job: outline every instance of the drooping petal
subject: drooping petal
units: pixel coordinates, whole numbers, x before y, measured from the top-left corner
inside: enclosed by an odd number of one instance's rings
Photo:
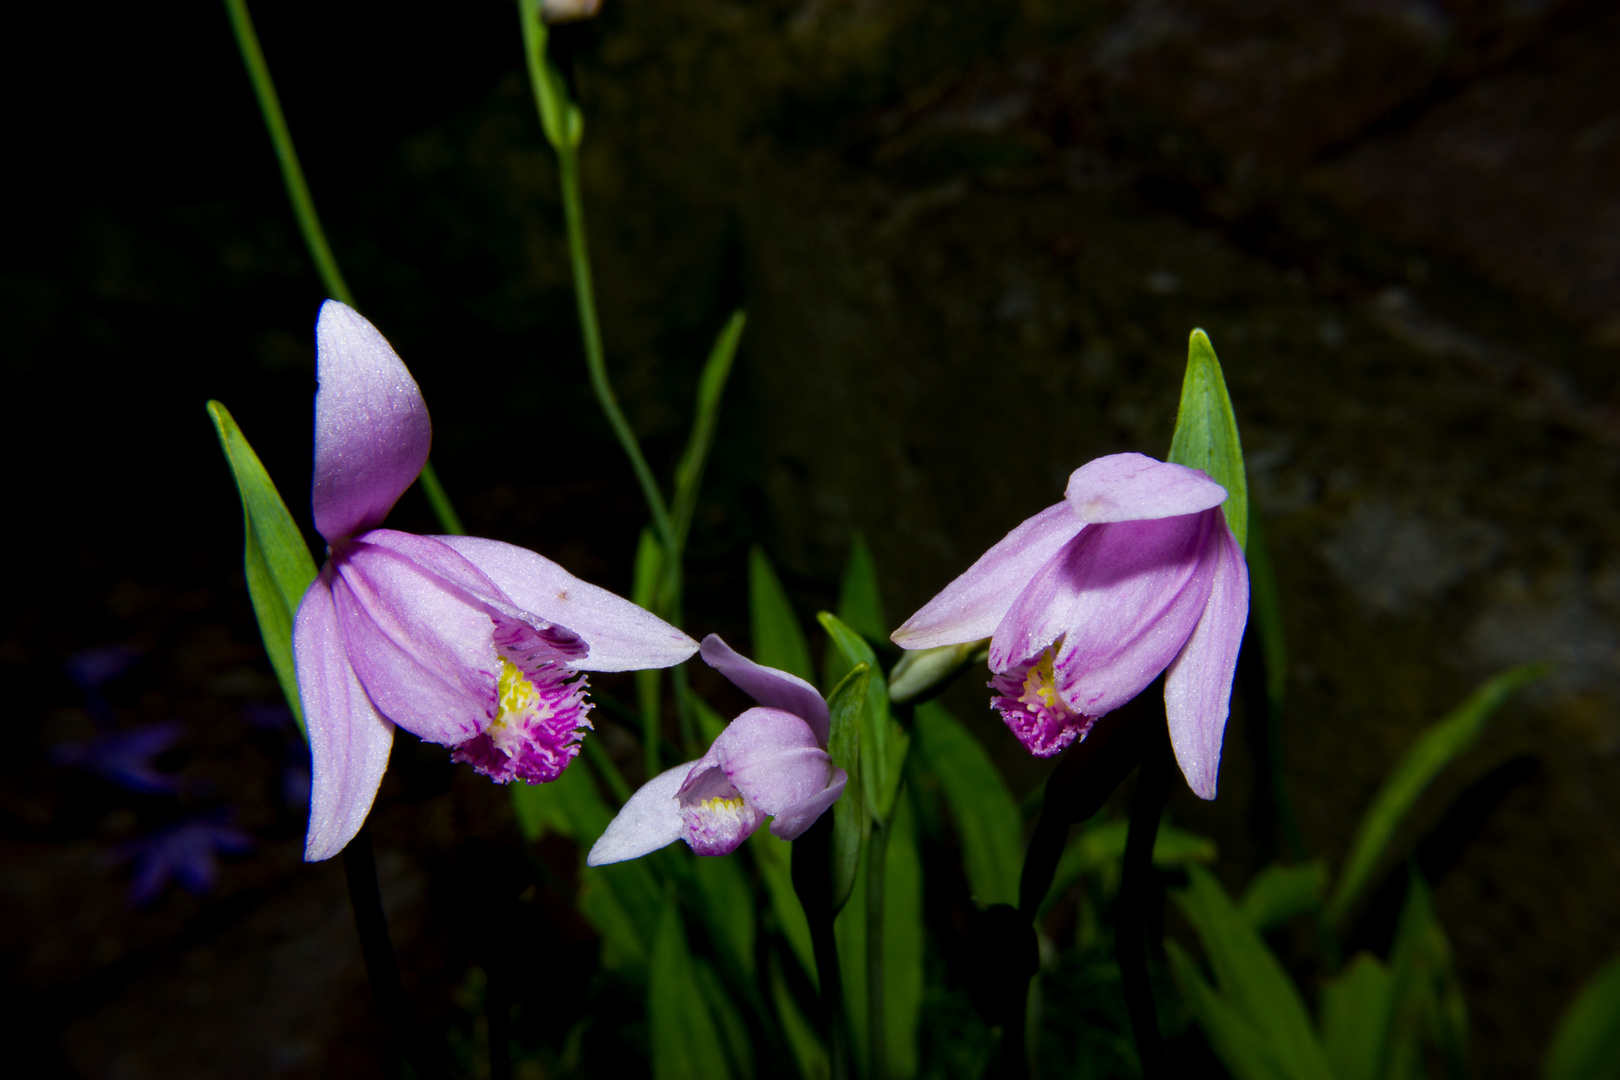
[[[590,647],[586,658],[571,665],[584,671],[611,672],[670,667],[689,658],[699,647],[689,636],[630,601],[574,577],[557,564],[529,550],[497,541],[472,537],[450,536],[436,538],[456,551],[500,587],[518,608],[579,634]]]
[[[801,717],[777,708],[754,707],[737,716],[716,738],[705,759],[714,761],[749,804],[770,816],[781,813],[819,795],[827,786],[832,769],[831,760],[806,722]]]
[[[1245,557],[1221,514],[1215,514],[1217,520],[1205,557],[1213,583],[1203,613],[1185,646],[1167,670],[1165,700],[1169,733],[1176,758],[1193,792],[1206,800],[1215,798],[1223,734],[1229,710],[1232,682],[1249,610],[1249,581]]]
[[[1220,505],[1228,497],[1225,489],[1200,471],[1131,452],[1100,457],[1072,472],[1064,497],[1081,521],[1094,524],[1159,519],[1195,513]]]
[[[769,828],[772,834],[784,840],[795,840],[841,797],[847,784],[848,776],[843,770],[835,767],[826,788],[806,801],[784,809],[774,817]]]
[[[353,543],[330,564],[337,569],[332,592],[353,670],[380,712],[424,740],[451,746],[476,736],[496,714],[499,661],[493,639],[495,623],[484,604],[400,553],[373,544]]]
[[[807,723],[819,745],[825,747],[830,733],[830,714],[826,702],[818,691],[806,681],[790,673],[756,663],[733,650],[718,635],[710,634],[703,640],[701,651],[703,659],[762,706],[787,712]]]
[[[427,459],[432,434],[428,413],[417,384],[383,336],[358,313],[340,302],[329,300],[322,307],[317,325],[317,375],[313,504],[315,525],[330,544],[381,523],[400,495],[412,484]]]
[[[350,666],[331,591],[334,574],[329,564],[307,590],[294,619],[293,647],[302,703],[307,723],[312,761],[311,806],[305,853],[306,861],[325,860],[340,851],[356,834],[367,817],[387,765],[394,726],[376,710]]]
[[[1085,524],[1066,502],[1060,502],[1027,519],[1003,538],[891,635],[891,640],[905,649],[915,650],[979,640],[991,636],[1029,580],[1080,532]]]
[[[663,847],[679,838],[682,832],[682,819],[676,794],[697,762],[688,762],[662,772],[635,792],[591,848],[586,861],[588,866],[600,866],[636,858]]]

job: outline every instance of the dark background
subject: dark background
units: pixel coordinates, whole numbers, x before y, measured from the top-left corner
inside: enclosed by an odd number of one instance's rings
[[[1407,849],[1477,780],[1506,775],[1439,858],[1438,900],[1468,997],[1480,1077],[1528,1076],[1575,987],[1620,947],[1620,517],[1615,504],[1620,395],[1620,9],[1572,0],[1338,0],[1331,2],[964,0],[609,1],[600,21],[571,35],[586,123],[583,171],[609,362],[630,419],[665,477],[684,439],[698,364],[733,305],[751,313],[693,540],[687,627],[745,644],[746,548],[762,543],[806,618],[831,602],[852,531],[872,543],[895,624],[1011,526],[1057,498],[1068,471],[1099,453],[1167,447],[1189,329],[1207,328],[1224,362],[1279,576],[1290,650],[1286,755],[1308,845],[1335,863],[1377,782],[1417,731],[1506,664],[1551,657],[1558,673],[1516,701],[1419,808]],[[300,864],[300,808],[285,796],[286,734],[242,719],[277,697],[240,577],[240,511],[201,404],[215,396],[229,405],[298,514],[309,482],[313,321],[322,294],[295,227],[221,5],[187,4],[35,8],[6,35],[9,204],[0,267],[11,571],[0,649],[10,751],[0,766],[0,933],[7,1045],[38,1054],[37,1074],[112,1077],[371,1075],[379,1041],[337,866]],[[644,513],[630,473],[590,397],[576,335],[554,167],[523,78],[515,11],[494,1],[453,5],[259,3],[254,13],[318,206],[357,301],[412,367],[434,412],[436,462],[471,531],[525,544],[620,592]],[[549,891],[524,893],[521,934],[478,904],[480,846],[517,843],[501,793],[403,737],[375,816],[382,874],[408,981],[424,1013],[453,1020],[473,967],[511,933],[559,1002],[592,953],[588,932]],[[51,748],[96,730],[67,658],[112,643],[138,650],[136,666],[104,690],[121,726],[180,719],[186,735],[159,763],[186,780],[181,797],[132,796],[51,761]],[[124,845],[178,820],[224,807],[258,843],[201,899],[174,888],[147,909],[128,906]],[[1255,815],[1254,754],[1240,710],[1229,733],[1219,802],[1173,797],[1178,823],[1216,837],[1232,888],[1276,852],[1273,830]],[[967,687],[950,698],[1024,794],[1042,777]],[[431,532],[425,503],[409,493],[390,523]]]

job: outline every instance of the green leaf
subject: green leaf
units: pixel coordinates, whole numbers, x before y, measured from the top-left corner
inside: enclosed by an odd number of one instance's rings
[[[1198,933],[1222,995],[1253,1026],[1267,1052],[1286,1075],[1294,1080],[1333,1080],[1331,1072],[1299,992],[1269,949],[1209,872],[1196,865],[1188,868],[1189,888],[1173,894],[1177,904]]]
[[[1381,1075],[1389,1029],[1393,994],[1393,982],[1389,969],[1369,953],[1358,954],[1339,976],[1326,982],[1322,988],[1320,1008],[1324,1048],[1337,1080],[1386,1080]]]
[[[749,574],[753,659],[758,663],[794,674],[814,684],[815,674],[806,639],[786,594],[762,549],[756,545],[750,549]]]
[[[747,1025],[734,999],[710,963],[701,957],[694,957],[694,971],[706,1005],[722,1037],[722,1049],[735,1076],[748,1080],[755,1076],[753,1049]],[[700,859],[699,862],[730,862],[725,859]]]
[[[1264,931],[1317,909],[1321,905],[1328,881],[1328,870],[1323,862],[1315,860],[1302,865],[1290,866],[1274,863],[1267,866],[1252,880],[1242,897],[1239,906],[1245,919],[1258,931]]]
[[[837,615],[844,623],[870,641],[885,642],[888,637],[875,564],[869,548],[860,533],[852,535],[849,557],[844,571],[837,607]]]
[[[1488,719],[1513,691],[1543,676],[1550,669],[1544,664],[1527,664],[1513,668],[1490,679],[1453,712],[1425,731],[1398,761],[1361,820],[1328,908],[1328,919],[1336,925],[1343,922],[1370,881],[1390,841],[1418,799],[1438,772],[1476,742]]]
[[[653,778],[661,771],[660,753],[661,715],[661,670],[655,668],[635,672],[634,678],[643,724],[644,763],[646,775]],[[657,602],[664,572],[664,561],[662,548],[651,528],[643,528],[640,534],[635,559],[631,598],[634,603],[655,614],[661,614]]]
[[[773,955],[770,967],[770,989],[780,1025],[802,1080],[830,1080],[831,1072],[828,1055],[814,1027],[805,1016],[789,990],[779,962]]]
[[[1392,1078],[1420,1075],[1422,1041],[1426,1035],[1432,1039],[1454,1078],[1466,1075],[1467,1010],[1453,968],[1449,943],[1434,911],[1431,892],[1421,875],[1409,866],[1407,894],[1397,924],[1390,965],[1394,984],[1391,1035],[1382,1073]]]
[[[545,134],[551,145],[560,152],[577,148],[582,138],[583,121],[578,109],[568,98],[566,82],[546,55],[548,28],[539,15],[540,4],[527,0],[519,6],[525,53],[531,81]]]
[[[780,932],[802,968],[813,983],[817,982],[818,974],[814,959],[813,944],[807,918],[793,886],[791,876],[791,842],[778,839],[766,829],[757,829],[750,838],[750,847],[763,882]],[[858,858],[858,837],[855,857]]]
[[[1208,984],[1195,963],[1174,940],[1166,939],[1165,947],[1174,980],[1190,1013],[1205,1033],[1213,1050],[1236,1080],[1290,1080],[1289,1075],[1277,1065],[1256,1026]]]
[[[1100,872],[1117,875],[1117,869],[1123,860],[1128,831],[1128,821],[1094,822],[1086,824],[1067,845],[1056,869],[1053,882],[1041,906],[1043,912],[1085,875]],[[1194,863],[1213,863],[1218,855],[1216,845],[1208,838],[1175,828],[1166,822],[1161,822],[1157,831],[1152,859],[1156,868],[1163,870],[1182,868]]]
[[[739,309],[733,313],[718,337],[700,375],[693,424],[686,448],[676,468],[674,491],[671,507],[671,518],[678,546],[683,547],[690,528],[705,466],[712,447],[720,403],[746,321],[745,313]]]
[[[648,1019],[653,1080],[728,1080],[733,1075],[722,1047],[722,1034],[706,1003],[681,922],[679,905],[669,896],[656,923],[656,936],[650,963],[648,983]]]
[[[860,865],[860,855],[871,826],[871,817],[866,806],[864,773],[865,763],[862,752],[862,723],[872,670],[864,663],[856,666],[830,694],[828,700],[831,721],[828,752],[833,764],[847,773],[848,779],[844,793],[833,805],[834,822],[831,843],[831,892],[833,909],[836,913],[848,900]]]
[[[1561,1020],[1547,1054],[1542,1073],[1544,1080],[1615,1080],[1620,1077],[1620,956],[1612,960],[1587,982]]]
[[[712,743],[727,725],[727,721],[716,712],[702,699],[688,690],[687,699],[692,712],[698,723],[699,732],[706,747]]]
[[[755,940],[757,923],[753,893],[745,876],[741,859],[713,857],[692,858],[693,875],[702,897],[703,917],[711,938],[728,951],[731,966],[752,980],[755,970]]]
[[[1002,903],[1017,906],[1023,844],[1021,816],[1004,780],[979,742],[938,703],[928,702],[915,708],[914,731],[924,760],[939,782],[962,843],[964,867],[973,898],[983,905]]]
[[[1227,522],[1240,546],[1246,543],[1249,516],[1246,474],[1238,429],[1223,373],[1209,337],[1199,328],[1190,335],[1188,361],[1168,461],[1202,470],[1229,492],[1223,507]]]
[[[244,509],[244,564],[246,581],[268,657],[301,733],[308,738],[297,682],[292,647],[292,622],[303,596],[316,575],[316,567],[300,531],[261,462],[225,406],[216,400],[206,404],[237,486]]]
[[[885,821],[892,812],[902,776],[909,736],[892,717],[888,703],[886,682],[880,678],[872,678],[868,685],[862,732],[862,753],[864,793],[869,810],[877,820]],[[816,616],[831,640],[828,665],[829,675],[865,663],[874,673],[880,670],[873,650],[866,640],[831,613],[823,612]]]

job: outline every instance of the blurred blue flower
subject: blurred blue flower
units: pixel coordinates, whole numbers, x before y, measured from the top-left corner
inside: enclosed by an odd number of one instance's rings
[[[129,898],[132,905],[143,908],[163,896],[171,880],[178,883],[194,896],[202,896],[211,890],[217,881],[219,872],[217,855],[246,855],[256,847],[251,837],[228,823],[228,814],[216,812],[189,820],[126,844],[120,850],[121,858],[133,861]]]
[[[125,674],[140,659],[140,653],[132,647],[120,645],[108,645],[82,650],[70,656],[63,665],[70,679],[81,691],[87,708],[98,727],[107,730],[116,726],[116,717],[110,704],[101,692],[101,687]]]
[[[51,759],[58,764],[75,766],[131,791],[142,794],[174,794],[180,790],[182,782],[179,776],[158,771],[151,760],[179,740],[185,728],[179,721],[167,721],[114,732],[83,741],[60,744],[52,748]]]

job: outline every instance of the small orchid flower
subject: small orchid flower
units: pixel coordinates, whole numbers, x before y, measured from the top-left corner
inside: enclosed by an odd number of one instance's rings
[[[1128,452],[1092,460],[1071,474],[1064,500],[1020,524],[891,636],[904,649],[922,649],[990,638],[992,704],[1031,753],[1049,757],[1085,735],[1096,719],[1130,701],[1163,671],[1169,735],[1179,764],[1193,791],[1206,800],[1215,797],[1220,751],[1234,671],[1248,612],[1248,575],[1244,557],[1219,508],[1228,492],[1200,471]]]
[[[632,796],[589,851],[587,865],[598,866],[639,857],[683,838],[697,855],[726,855],[734,851],[770,816],[772,833],[785,841],[795,839],[809,828],[843,793],[848,774],[833,765],[826,751],[831,722],[827,703],[809,683],[789,673],[755,663],[734,651],[712,633],[701,643],[702,658],[761,705],[741,713],[719,734],[703,758],[669,769],[645,784]]]
[[[497,782],[554,780],[577,754],[590,708],[585,673],[672,666],[688,658],[698,646],[685,634],[628,601],[580,580],[536,553],[498,541],[459,536],[419,536],[377,527],[427,460],[431,435],[428,414],[417,385],[379,331],[341,302],[327,301],[317,324],[318,377],[313,504],[316,527],[329,544],[329,559],[304,596],[294,621],[293,648],[312,755],[311,813],[305,859],[326,859],[346,846],[366,818],[387,764],[394,725],[452,749],[452,761],[465,762]]]

